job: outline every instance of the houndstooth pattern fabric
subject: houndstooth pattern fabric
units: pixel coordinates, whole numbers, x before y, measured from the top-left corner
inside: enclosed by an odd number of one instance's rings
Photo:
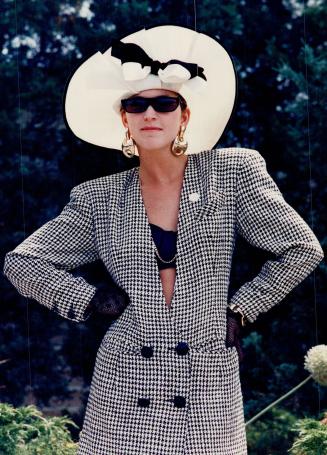
[[[139,168],[88,181],[73,188],[70,200],[59,216],[44,225],[6,255],[4,273],[22,295],[36,300],[64,317],[77,322],[84,321],[89,317],[86,308],[96,289],[82,278],[73,276],[70,271],[80,265],[100,258],[112,277],[129,295],[130,303],[124,312],[107,330],[98,351],[77,455],[247,455],[247,449],[238,356],[235,346],[226,348],[226,312],[228,303],[236,303],[250,322],[278,303],[317,266],[323,257],[323,251],[314,233],[300,216],[286,201],[266,169],[265,159],[256,150],[241,148],[222,148],[189,155],[181,193],[178,221],[176,280],[171,308],[166,305],[159,274],[151,232],[140,189]],[[229,277],[236,233],[240,233],[249,243],[276,254],[276,259],[267,261],[254,279],[242,285],[228,302]]]

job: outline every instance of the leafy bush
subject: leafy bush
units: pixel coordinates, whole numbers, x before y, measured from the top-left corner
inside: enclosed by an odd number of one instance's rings
[[[248,451],[249,455],[278,455],[282,454],[303,455],[327,455],[327,412],[325,412],[325,418],[321,421],[310,418],[298,419],[287,410],[275,407],[266,413],[266,418],[258,420],[250,424],[247,428],[247,437]],[[296,439],[293,438],[296,431],[297,435]],[[290,446],[293,440],[291,448]]]
[[[297,421],[291,431],[295,431],[299,434],[297,439],[294,442],[289,452],[293,455],[327,455],[327,412],[325,412],[325,417],[322,421],[318,421],[311,418],[307,418],[303,419]]]
[[[77,445],[71,439],[70,433],[66,427],[67,424],[77,427],[76,424],[66,417],[44,417],[40,411],[33,405],[16,408],[6,403],[0,403],[0,454],[5,455],[76,455],[77,451]]]
[[[265,417],[249,425],[246,430],[247,432],[247,442],[249,455],[275,455],[286,454],[290,446],[290,442],[293,438],[290,428],[297,421],[296,417],[287,410],[274,407],[267,413]]]

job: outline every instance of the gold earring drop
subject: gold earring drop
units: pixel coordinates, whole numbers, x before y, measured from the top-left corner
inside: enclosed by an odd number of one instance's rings
[[[186,152],[188,146],[188,142],[185,140],[184,135],[185,129],[186,129],[184,125],[182,125],[180,129],[180,131],[178,135],[175,139],[172,145],[171,150],[172,154],[176,156],[180,156]]]
[[[122,144],[122,151],[125,156],[129,158],[132,158],[135,154],[137,150],[137,147],[135,142],[133,138],[129,134],[129,130],[127,127],[125,131],[125,136],[123,141]]]

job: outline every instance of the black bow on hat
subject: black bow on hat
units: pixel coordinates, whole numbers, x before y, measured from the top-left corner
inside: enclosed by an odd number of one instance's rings
[[[148,56],[144,50],[141,47],[134,43],[124,43],[114,38],[111,50],[111,55],[121,60],[122,64],[128,62],[133,62],[140,63],[142,67],[147,66],[151,67],[151,74],[158,75],[158,69],[164,70],[168,65],[173,64],[178,64],[184,67],[189,71],[191,75],[190,79],[198,76],[205,80],[207,80],[204,74],[204,69],[196,64],[194,63],[189,63],[174,59],[170,60],[167,62],[161,62],[157,60],[154,60]]]

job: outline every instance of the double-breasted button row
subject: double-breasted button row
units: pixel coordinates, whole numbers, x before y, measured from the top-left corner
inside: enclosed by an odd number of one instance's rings
[[[189,346],[187,342],[179,341],[175,347],[175,350],[178,355],[186,355],[189,351]],[[152,346],[143,346],[141,349],[141,355],[146,358],[150,358],[153,356],[154,350]]]
[[[186,355],[189,351],[189,346],[187,342],[179,341],[175,347],[176,353],[181,356]],[[168,401],[174,402],[173,403],[176,408],[184,408],[186,405],[186,398],[180,395],[177,395],[172,399]],[[150,358],[154,355],[154,350],[152,346],[143,346],[140,351],[142,356],[146,358]],[[150,407],[150,398],[142,397],[138,397],[138,406],[143,407]]]
[[[182,408],[186,406],[186,401],[185,397],[178,395],[173,398],[174,399],[169,400],[169,401],[173,402],[175,407],[178,408]],[[149,398],[139,397],[138,400],[138,406],[143,407],[149,407],[150,405],[150,400]]]

